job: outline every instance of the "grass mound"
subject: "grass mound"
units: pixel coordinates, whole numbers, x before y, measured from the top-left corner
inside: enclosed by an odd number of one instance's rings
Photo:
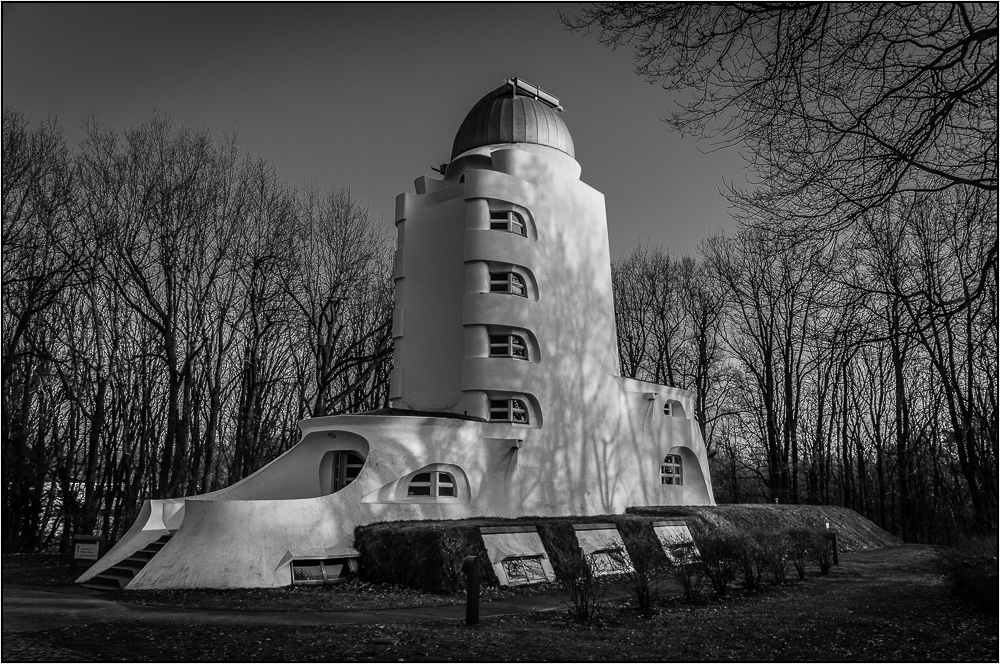
[[[535,525],[559,581],[572,576],[573,561],[578,554],[578,545],[572,524],[589,523],[613,523],[621,533],[641,530],[653,538],[652,519],[630,515],[601,515],[580,517],[524,517],[516,519],[484,518],[449,521],[423,521],[385,522],[361,526],[355,530],[355,548],[361,553],[360,566],[362,577],[371,582],[405,585],[433,592],[454,592],[466,589],[462,566],[465,556],[478,555],[482,561],[482,581],[484,585],[499,586],[499,581],[488,560],[479,527],[505,525]]]
[[[692,530],[705,531],[727,526],[743,532],[758,532],[764,530],[793,528],[824,529],[828,522],[830,530],[836,530],[839,550],[848,552],[872,550],[898,546],[904,542],[882,529],[858,513],[845,507],[821,505],[740,504],[736,505],[704,506],[649,506],[628,508],[625,513],[640,516],[663,518],[684,518]]]
[[[837,532],[840,551],[860,551],[899,546],[901,541],[850,509],[832,506],[751,504],[710,507],[630,507],[626,514],[577,517],[523,517],[516,519],[485,518],[448,521],[383,522],[359,527],[355,532],[355,547],[361,554],[361,574],[367,581],[404,585],[434,592],[457,592],[466,588],[462,566],[465,556],[478,555],[482,561],[483,585],[496,586],[499,582],[487,558],[479,527],[490,525],[535,525],[559,581],[572,577],[578,546],[572,523],[613,523],[622,534],[635,533],[637,537],[625,539],[640,543],[644,538],[659,546],[652,522],[665,518],[684,518],[697,538],[721,530],[743,533],[758,533],[796,528],[825,529],[826,525]],[[638,552],[628,551],[631,557]]]

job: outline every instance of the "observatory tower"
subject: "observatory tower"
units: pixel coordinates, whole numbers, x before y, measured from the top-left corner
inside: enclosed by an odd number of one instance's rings
[[[515,77],[476,102],[459,129],[441,179],[417,178],[414,192],[396,199],[395,309],[393,315],[395,367],[391,376],[389,408],[369,413],[314,418],[301,422],[302,441],[258,472],[222,490],[201,496],[145,501],[134,525],[119,543],[78,580],[103,580],[131,588],[289,586],[295,570],[336,561],[355,564],[354,528],[374,521],[611,514],[634,505],[714,504],[705,447],[693,416],[693,393],[620,376],[604,195],[584,183],[558,99]]]
[[[581,168],[574,158],[574,147],[557,99],[515,78],[480,99],[468,114],[455,137],[451,160],[441,181],[422,177],[415,182],[416,194],[401,194],[397,199],[398,246],[395,264],[396,307],[393,327],[395,362],[390,394],[393,406],[420,411],[447,412],[533,428],[563,428],[566,420],[584,421],[595,409],[596,388],[619,373],[604,196],[580,180]]]

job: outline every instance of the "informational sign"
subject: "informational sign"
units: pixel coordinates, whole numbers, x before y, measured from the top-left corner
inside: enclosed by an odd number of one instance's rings
[[[91,560],[98,560],[99,558],[100,542],[77,542],[75,544],[74,559]]]

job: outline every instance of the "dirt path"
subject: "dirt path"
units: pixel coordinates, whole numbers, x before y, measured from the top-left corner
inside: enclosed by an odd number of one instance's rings
[[[51,602],[73,595],[4,587],[3,660],[212,661],[448,660],[465,661],[553,660],[653,660],[664,661],[749,660],[786,661],[998,661],[997,617],[972,611],[952,598],[930,547],[908,546],[844,556],[829,577],[810,576],[805,582],[721,601],[709,597],[695,605],[671,601],[653,618],[644,618],[629,610],[608,610],[601,620],[584,624],[569,621],[561,611],[517,613],[560,606],[561,597],[524,597],[535,605],[500,602],[484,605],[484,622],[474,629],[463,625],[464,606],[449,606],[373,612],[227,612],[138,607],[80,596],[53,608]],[[45,620],[31,626],[32,612]]]

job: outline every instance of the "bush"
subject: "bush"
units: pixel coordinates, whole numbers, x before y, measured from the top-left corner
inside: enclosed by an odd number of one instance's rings
[[[662,547],[670,551],[667,564],[669,573],[683,587],[685,599],[691,602],[701,593],[705,578],[705,567],[696,545],[692,540],[674,537],[672,538],[664,538],[661,543]]]
[[[721,596],[725,596],[731,583],[735,577],[741,561],[741,555],[740,536],[727,528],[719,528],[713,531],[706,531],[701,534],[697,541],[704,572],[716,592]]]
[[[778,530],[771,530],[761,533],[761,538],[765,560],[765,565],[771,584],[777,586],[784,585],[787,579],[787,562],[789,549],[786,532]]]
[[[668,578],[667,558],[660,543],[652,531],[651,524],[647,529],[642,527],[628,528],[620,531],[624,549],[616,549],[608,552],[620,573],[618,577],[620,583],[628,589],[635,598],[639,609],[645,614],[649,614],[653,604],[660,596],[662,589]]]
[[[952,585],[952,593],[979,609],[996,613],[998,609],[998,543],[996,534],[990,536],[970,537],[960,540],[956,546],[943,550],[943,557]]]
[[[405,585],[434,592],[453,592],[465,589],[465,577],[461,570],[465,556],[478,555],[482,562],[482,580],[485,585],[497,586],[499,582],[489,562],[478,525],[461,522],[387,522],[358,527],[355,531],[355,547],[360,553],[361,576],[368,581]]]
[[[536,525],[539,536],[551,563],[557,580],[562,583],[566,583],[575,578],[578,572],[580,549],[572,524],[568,521],[539,521]]]
[[[812,535],[810,540],[808,553],[812,560],[818,564],[821,575],[828,575],[833,561],[834,549],[834,542],[832,533],[828,530],[816,528],[812,530]]]
[[[571,615],[578,620],[583,621],[595,618],[604,607],[606,600],[606,595],[611,578],[607,576],[597,576],[593,571],[595,562],[592,555],[585,556],[579,547],[575,556],[565,556],[562,562],[564,573],[564,578],[561,583],[567,597]]]
[[[805,528],[792,528],[785,531],[784,538],[787,548],[788,556],[795,568],[800,580],[805,578],[806,563],[812,546],[813,534],[812,530]]]
[[[766,542],[761,533],[754,532],[742,534],[738,539],[740,566],[742,570],[745,587],[749,590],[756,590],[760,588],[762,578],[768,566],[768,550],[771,545]]]

